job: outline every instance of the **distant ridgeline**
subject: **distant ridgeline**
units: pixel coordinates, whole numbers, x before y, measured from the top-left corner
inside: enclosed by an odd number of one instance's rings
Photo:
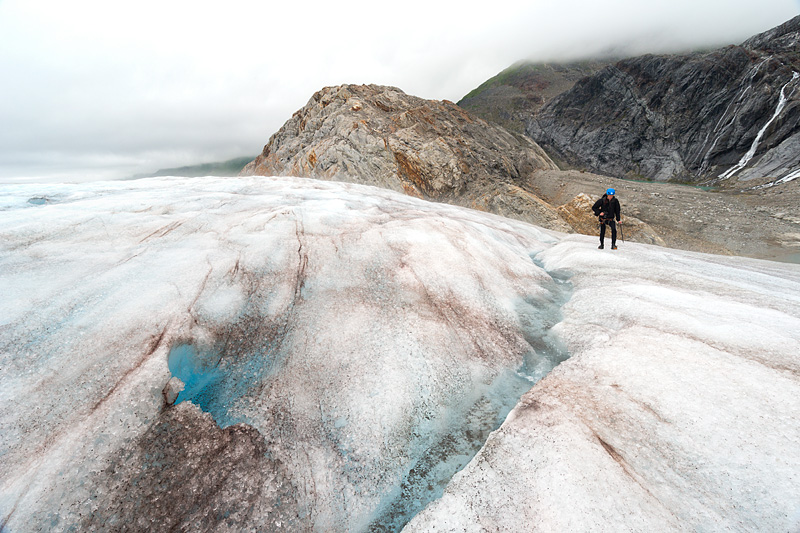
[[[679,55],[647,55],[615,62],[587,62],[562,65],[542,64],[516,64],[465,96],[458,105],[485,119],[526,134],[535,140],[561,168],[573,168],[622,177],[709,184],[730,183],[735,186],[768,185],[800,177],[800,162],[796,156],[800,149],[800,16],[740,44],[708,52]]]
[[[166,176],[195,177],[208,176],[237,176],[247,163],[251,162],[254,157],[240,157],[220,162],[216,162],[187,166],[173,168],[161,169],[153,173],[141,174],[133,177],[136,178]]]

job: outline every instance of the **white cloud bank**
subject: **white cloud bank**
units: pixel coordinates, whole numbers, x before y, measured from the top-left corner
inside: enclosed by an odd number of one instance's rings
[[[409,531],[632,530],[796,530],[800,522],[800,358],[800,271],[796,265],[705,255],[626,243],[618,251],[597,250],[594,237],[553,233],[520,222],[362,186],[288,178],[164,179],[72,185],[0,185],[0,516],[9,531],[112,528],[121,523],[166,530],[210,520],[217,527],[307,530],[366,531],[368,524],[397,524],[437,495],[453,470],[469,462],[438,499],[409,525]],[[162,389],[172,374],[181,373],[194,397],[222,426],[246,421],[223,432],[185,403],[163,411]],[[561,358],[565,349],[571,356],[525,395],[473,460],[470,454],[525,389]],[[212,450],[261,449],[215,463],[203,462]],[[177,347],[189,354],[189,371],[174,362]]]
[[[491,76],[520,59],[573,59],[600,53],[634,54],[737,43],[797,15],[797,2],[778,0],[763,2],[714,0],[577,2],[503,0],[482,6],[416,1],[382,5],[364,0],[349,3],[232,1],[225,4],[186,1],[122,3],[80,0],[70,2],[1,0],[0,11],[0,178],[43,175],[79,179],[127,175],[140,171],[258,153],[267,140],[318,88],[344,83],[374,83],[398,86],[408,93],[427,98],[457,100]]]

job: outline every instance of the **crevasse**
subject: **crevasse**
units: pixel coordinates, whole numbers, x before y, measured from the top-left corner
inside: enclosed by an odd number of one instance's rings
[[[524,357],[519,368],[500,375],[496,381],[485,388],[480,397],[463,417],[448,421],[450,429],[426,448],[418,451],[416,461],[400,484],[391,491],[376,511],[368,531],[400,531],[412,518],[429,504],[443,495],[445,488],[454,475],[464,468],[481,449],[493,431],[499,428],[520,398],[559,364],[569,357],[565,347],[553,333],[552,328],[562,320],[562,307],[571,298],[572,290],[569,274],[564,272],[548,272],[552,281],[546,285],[552,297],[550,305],[544,306],[535,302],[520,301],[517,306],[520,324],[531,349]],[[533,256],[534,264],[545,267]]]
[[[418,447],[412,449],[408,470],[377,505],[368,521],[369,531],[398,531],[431,502],[441,497],[446,486],[454,475],[466,466],[483,446],[490,434],[500,426],[522,395],[570,355],[553,332],[553,327],[562,320],[561,308],[571,298],[572,288],[568,274],[561,272],[548,272],[550,279],[543,286],[549,294],[548,303],[543,305],[542,301],[521,299],[514,304],[520,328],[531,350],[522,355],[519,366],[501,373],[490,383],[480,385],[472,400],[472,405],[454,410],[452,414],[429,424],[419,421]],[[264,353],[240,353],[236,359],[190,342],[181,342],[172,347],[168,356],[168,366],[173,376],[180,378],[187,385],[175,402],[190,401],[209,414],[221,428],[245,421],[231,413],[232,406],[271,371],[269,360],[274,354]],[[538,267],[545,268],[534,256],[530,258]],[[347,424],[346,417],[335,423]],[[427,429],[431,431],[430,435],[421,434]]]

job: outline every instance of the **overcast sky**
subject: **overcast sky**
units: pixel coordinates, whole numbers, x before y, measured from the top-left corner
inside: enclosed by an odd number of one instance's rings
[[[518,60],[554,61],[586,58],[599,54],[635,55],[648,52],[668,52],[738,43],[800,14],[799,0],[495,0],[476,3],[427,0],[326,2],[231,0],[226,1],[142,0],[133,3],[104,0],[0,0],[0,182],[40,179],[79,180],[118,177],[170,167],[257,155],[274,132],[321,87],[346,83],[374,83],[394,86],[422,98],[457,100],[484,81]]]

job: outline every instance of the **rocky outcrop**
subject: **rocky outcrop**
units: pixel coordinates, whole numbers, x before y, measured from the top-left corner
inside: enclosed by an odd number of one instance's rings
[[[472,208],[527,222],[559,231],[568,232],[577,231],[569,223],[562,218],[560,212],[547,202],[536,195],[520,187],[508,183],[495,188],[472,202]]]
[[[267,175],[292,176],[351,182],[382,187],[426,199],[482,209],[558,229],[568,228],[559,219],[553,207],[525,196],[529,194],[528,177],[536,169],[556,169],[555,165],[539,146],[527,138],[476,118],[451,102],[427,100],[408,95],[397,88],[373,85],[344,85],[321,89],[271,138],[261,154],[242,171],[242,175]]]
[[[706,53],[660,56],[649,55],[621,61],[577,82],[572,88],[555,98],[530,120],[525,131],[557,160],[567,165],[610,175],[693,182],[745,181],[767,176],[773,183],[794,173],[800,168],[796,155],[800,140],[800,16],[775,29],[755,37],[738,46],[732,46]]]

